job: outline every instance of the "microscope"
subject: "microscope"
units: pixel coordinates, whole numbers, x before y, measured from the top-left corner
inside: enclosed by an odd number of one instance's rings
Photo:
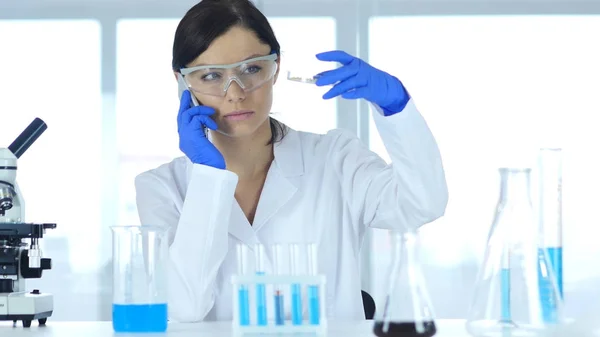
[[[37,117],[19,136],[8,148],[0,148],[0,321],[13,321],[14,327],[18,319],[22,321],[24,327],[30,327],[33,320],[38,320],[40,325],[44,325],[53,312],[53,298],[52,294],[42,293],[37,289],[30,291],[26,290],[25,279],[41,278],[43,270],[51,270],[51,259],[43,258],[39,244],[46,230],[56,228],[56,224],[48,223],[25,223],[25,206],[23,197],[16,182],[17,166],[17,161],[47,128],[46,123]]]

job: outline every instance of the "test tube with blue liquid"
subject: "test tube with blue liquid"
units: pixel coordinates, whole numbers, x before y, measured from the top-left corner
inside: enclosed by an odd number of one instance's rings
[[[285,325],[284,299],[283,290],[281,284],[274,284],[274,298],[275,320],[275,325]],[[272,248],[274,274],[278,276],[283,275],[283,263],[284,259],[283,250],[283,246],[280,244],[275,244]]]
[[[320,292],[318,284],[308,284],[308,305],[309,323],[312,325],[318,325],[320,322],[320,305],[319,294]],[[307,245],[308,263],[308,269],[309,275],[314,276],[318,275],[318,260],[317,245],[313,243]]]
[[[548,322],[554,322],[557,318],[556,300],[552,298],[553,294],[551,282],[555,282],[562,301],[563,296],[562,235],[562,150],[558,148],[542,148],[539,152],[539,204],[538,208],[542,243],[538,254],[540,258],[546,253],[552,270],[550,274],[546,272],[538,265],[538,274],[540,293],[540,298],[544,320]]]
[[[258,282],[256,285],[256,303],[257,325],[262,326],[267,326],[267,311],[266,288],[266,284]],[[256,275],[261,276],[265,275],[265,249],[264,245],[260,244],[255,244]]]
[[[239,324],[242,326],[249,326],[250,324],[249,292],[248,285],[244,284],[240,284],[238,290],[238,295]],[[237,244],[237,251],[238,275],[248,275],[249,260],[249,256],[248,247],[243,244]]]
[[[291,283],[291,316],[293,325],[302,325],[303,321],[302,302],[302,289],[301,284],[297,283]],[[301,261],[300,244],[290,244],[290,274],[293,276],[297,276],[302,275],[301,266]]]

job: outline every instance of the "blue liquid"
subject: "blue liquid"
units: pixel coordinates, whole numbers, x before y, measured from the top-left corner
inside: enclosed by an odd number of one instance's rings
[[[501,271],[501,317],[502,321],[507,322],[511,321],[510,295],[510,269],[506,268],[502,268]]]
[[[265,284],[256,284],[256,292],[257,314],[257,324],[260,326],[267,326],[267,316],[266,297],[266,293]]]
[[[302,325],[302,309],[301,292],[301,288],[299,284],[292,284],[291,288],[292,306],[291,311],[292,321],[293,325]]]
[[[165,332],[167,329],[167,304],[128,304],[130,305],[113,304],[113,328],[115,332],[141,332],[146,333]]]
[[[554,298],[551,280],[547,276],[543,276],[540,264],[538,264],[538,277],[540,293],[540,299],[544,321],[549,323],[556,322],[558,317],[557,316],[556,303],[558,299]],[[539,257],[543,257],[544,249],[549,259],[549,263],[555,277],[559,295],[563,299],[562,256],[562,247],[539,248]]]
[[[248,290],[246,286],[241,286],[238,291],[239,314],[239,321],[241,326],[248,326],[250,323],[249,300],[249,295]]]
[[[318,325],[320,320],[320,315],[319,292],[319,287],[315,285],[310,285],[308,288],[309,313],[309,320],[310,324],[314,325]]]
[[[283,295],[278,292],[277,291],[274,298],[275,302],[275,321],[276,325],[284,325],[284,300]]]
[[[553,271],[557,284],[559,293],[562,299],[563,297],[563,268],[562,259],[563,261],[562,247],[549,247],[545,249],[548,257],[550,261],[549,262]]]

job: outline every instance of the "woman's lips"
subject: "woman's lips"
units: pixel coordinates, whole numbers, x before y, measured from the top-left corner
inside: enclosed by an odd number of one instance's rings
[[[250,118],[254,115],[254,111],[237,111],[228,114],[223,117],[227,120],[234,121],[240,121],[245,120]]]

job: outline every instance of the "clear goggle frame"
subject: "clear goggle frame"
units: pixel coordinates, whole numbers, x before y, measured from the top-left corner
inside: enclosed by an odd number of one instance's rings
[[[258,88],[273,77],[276,72],[278,67],[276,61],[278,54],[274,53],[265,56],[261,56],[236,63],[227,65],[210,65],[185,68],[181,68],[180,71],[188,87],[192,90],[198,93],[224,97],[226,93],[233,81],[237,83],[244,92],[249,92]]]

